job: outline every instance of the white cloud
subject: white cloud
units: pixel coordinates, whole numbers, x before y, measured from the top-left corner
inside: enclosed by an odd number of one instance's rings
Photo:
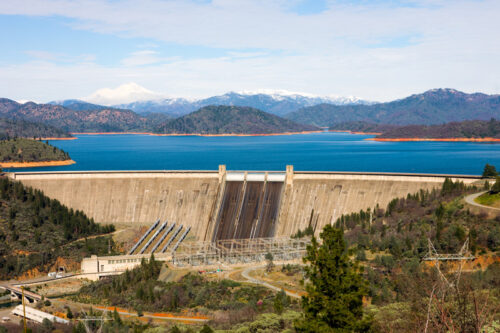
[[[121,63],[126,66],[135,66],[148,65],[164,61],[165,60],[158,56],[158,52],[150,50],[142,50],[140,51],[134,52],[128,57],[121,60]]]
[[[163,42],[228,49],[227,57],[203,58],[202,52],[198,59],[164,58],[157,47],[151,46],[118,60],[115,66],[104,66],[89,62],[58,65],[49,58],[23,64],[0,67],[0,90],[8,96],[23,98],[50,99],[88,95],[97,87],[121,85],[125,82],[136,82],[146,87],[173,95],[196,97],[233,90],[254,90],[264,88],[303,91],[319,94],[354,95],[373,100],[386,100],[436,87],[451,87],[468,91],[500,92],[500,64],[500,45],[498,41],[500,2],[495,0],[473,1],[460,0],[440,1],[421,1],[419,6],[353,5],[332,1],[326,11],[310,16],[301,16],[289,11],[286,1],[255,1],[215,0],[210,3],[146,0],[142,1],[54,0],[41,2],[37,0],[0,1],[0,13],[41,16],[58,15],[74,19],[74,27],[104,33],[146,38],[159,43]],[[401,37],[407,37],[411,43],[398,42]]]

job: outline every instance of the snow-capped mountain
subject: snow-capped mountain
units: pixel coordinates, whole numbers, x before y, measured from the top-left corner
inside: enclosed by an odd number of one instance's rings
[[[162,98],[163,95],[149,90],[135,83],[131,82],[126,84],[121,85],[116,88],[106,88],[100,89],[88,96],[82,99],[87,102],[95,104],[110,106],[115,104],[124,103],[129,103],[137,101],[152,100]]]
[[[115,88],[106,88],[100,89],[88,96],[77,100],[66,100],[50,102],[52,104],[57,104],[80,110],[87,108],[91,109],[102,108],[102,105],[123,109],[129,109],[139,113],[163,113],[171,116],[178,117],[195,111],[202,107],[210,105],[222,105],[245,106],[256,108],[280,116],[297,110],[301,108],[325,103],[337,105],[370,104],[369,102],[353,97],[327,96],[320,96],[304,93],[300,93],[283,90],[266,90],[231,92],[220,95],[199,99],[178,98],[168,97],[164,94],[149,90],[135,83],[127,83]]]
[[[115,105],[115,107],[130,109],[139,113],[148,112],[155,112],[166,113],[173,116],[180,116],[194,111],[204,106],[211,105],[223,105],[246,106],[253,107],[274,114],[281,116],[307,106],[311,106],[324,103],[339,105],[358,104],[370,104],[369,102],[353,97],[324,96],[316,96],[308,94],[293,93],[282,91],[264,91],[248,92],[244,91],[242,92],[229,92],[225,94],[196,100],[191,100],[183,98],[168,98],[155,100],[143,101]]]

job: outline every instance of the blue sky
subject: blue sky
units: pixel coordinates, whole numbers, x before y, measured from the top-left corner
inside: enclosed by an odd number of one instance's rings
[[[356,96],[367,99],[385,101],[437,87],[450,87],[471,92],[499,93],[500,25],[497,15],[500,11],[500,2],[491,0],[424,0],[420,1],[390,0],[288,0],[263,1],[255,0],[173,1],[165,0],[124,1],[86,0],[19,0],[0,2],[0,41],[2,48],[0,55],[0,96],[20,100],[47,101],[57,99],[90,97],[98,89],[113,88],[132,82],[149,90],[152,96],[204,97],[229,91],[266,89],[280,89],[323,95]]]

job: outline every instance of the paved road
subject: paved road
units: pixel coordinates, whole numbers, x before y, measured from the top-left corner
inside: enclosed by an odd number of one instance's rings
[[[251,266],[253,267],[249,267],[242,271],[242,275],[248,282],[264,286],[264,287],[277,291],[281,291],[281,288],[275,287],[277,286],[272,285],[265,281],[254,278],[249,275],[250,272],[260,268],[264,268],[266,266]],[[288,296],[301,299],[301,296],[297,293],[285,290],[285,292]]]
[[[500,211],[500,208],[497,208],[480,204],[474,201],[476,198],[483,194],[487,192],[488,191],[485,191],[481,192],[469,195],[465,197],[465,199],[466,203],[471,205],[474,206],[491,210]]]

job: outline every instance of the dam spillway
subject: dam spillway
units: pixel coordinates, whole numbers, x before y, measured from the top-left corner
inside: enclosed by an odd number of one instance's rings
[[[269,173],[253,174],[244,173],[239,180],[235,180],[239,175],[233,176],[229,175],[225,178],[230,180],[226,181],[225,187],[222,199],[222,204],[219,210],[213,234],[212,240],[229,239],[264,238],[274,237],[279,212],[279,208],[285,176],[280,174],[274,174],[269,177]]]
[[[324,172],[294,172],[293,167],[288,166],[286,172],[241,172],[227,171],[222,165],[218,171],[123,171],[101,172],[33,172],[9,173],[8,176],[34,188],[41,190],[48,196],[73,209],[82,211],[99,223],[112,223],[118,225],[150,225],[158,219],[191,228],[190,235],[201,241],[264,237],[287,237],[311,224],[317,233],[327,224],[335,222],[341,215],[379,206],[385,208],[392,199],[423,190],[430,190],[441,187],[446,175],[430,175]],[[479,180],[474,176],[449,176],[455,180],[460,180],[469,184]]]

